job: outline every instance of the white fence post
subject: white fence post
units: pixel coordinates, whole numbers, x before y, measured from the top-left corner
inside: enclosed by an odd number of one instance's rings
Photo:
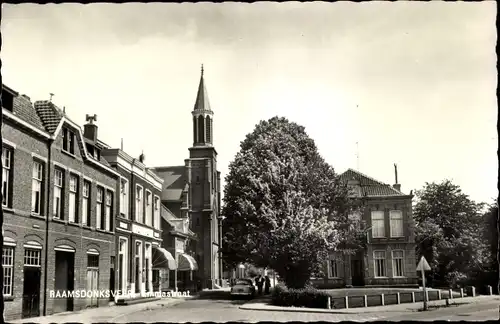
[[[368,305],[367,300],[367,295],[364,295],[364,307],[368,307],[368,306],[367,303]]]
[[[381,294],[381,302],[382,306],[385,306],[385,299],[384,294]]]
[[[327,297],[327,309],[331,309],[331,297]]]
[[[441,300],[442,298],[441,294],[441,290],[436,291],[438,292],[438,300]]]
[[[400,298],[400,294],[401,293],[397,292],[397,304],[400,304],[401,302]]]
[[[348,296],[345,296],[345,308],[348,309],[349,307]]]
[[[411,292],[411,302],[414,303],[415,303],[415,292]]]
[[[464,289],[462,288],[460,288],[460,297],[463,298],[464,296]]]
[[[489,295],[493,295],[492,286],[488,286],[488,289]]]
[[[476,295],[475,289],[476,291],[476,289],[473,285],[471,288],[472,297],[475,297]]]
[[[451,288],[448,290],[449,294],[449,299],[451,299],[452,301],[453,297],[453,290]]]

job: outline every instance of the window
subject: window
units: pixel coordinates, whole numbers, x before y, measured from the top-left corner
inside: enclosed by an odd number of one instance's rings
[[[33,167],[32,178],[32,206],[31,211],[33,214],[40,215],[42,212],[42,194],[43,172],[43,166],[40,162],[34,161]]]
[[[158,196],[155,196],[154,199],[154,228],[159,229],[160,229],[160,200]]]
[[[404,236],[403,229],[403,216],[401,211],[395,210],[394,211],[390,211],[390,233],[391,237],[402,237]]]
[[[74,154],[74,138],[75,136],[73,132],[65,128],[63,130],[63,150],[72,154]]]
[[[78,223],[78,210],[77,206],[78,188],[78,180],[77,176],[73,175],[70,175],[69,188],[69,212],[68,221]]]
[[[152,207],[153,209],[152,202],[152,195],[150,191],[146,191],[146,217],[145,224],[151,226],[152,224],[152,211],[153,213]]]
[[[109,231],[113,230],[112,229],[112,193],[111,191],[107,191],[106,194],[106,199],[105,222],[106,230]]]
[[[2,260],[3,270],[3,296],[12,296],[13,288],[13,274],[14,252],[14,248],[7,246],[3,246]]]
[[[385,251],[374,251],[375,274],[375,277],[386,277],[385,255]]]
[[[87,254],[87,268],[99,268],[99,255],[93,254]]]
[[[338,272],[338,261],[335,259],[331,260],[329,260],[328,267],[328,276],[331,278],[335,278],[339,277]]]
[[[26,248],[24,252],[24,266],[30,266],[37,267],[41,266],[41,250],[36,249],[32,249]]]
[[[141,186],[137,185],[136,190],[136,221],[139,222],[143,222],[143,189]]]
[[[121,179],[120,192],[120,214],[126,218],[128,218],[128,202],[129,204],[128,197],[128,181],[124,179]]]
[[[99,187],[97,187],[97,191],[96,208],[96,228],[100,229],[104,229],[104,225],[103,208],[103,196],[104,196],[103,192],[103,188]]]
[[[89,206],[90,186],[90,182],[84,179],[83,188],[82,211],[82,224],[90,227],[91,225],[90,211]]]
[[[62,196],[63,194],[63,171],[58,169],[55,169],[54,178],[54,197],[53,214],[54,218],[60,219],[64,219],[63,212]]]
[[[372,211],[371,215],[372,225],[372,234],[373,238],[381,238],[385,237],[384,213],[383,211],[382,211]]]
[[[2,171],[3,175],[2,180],[2,205],[5,207],[11,207],[11,195],[12,171],[11,167],[12,157],[12,149],[6,147],[2,147]]]
[[[403,272],[404,266],[404,251],[400,250],[395,250],[393,251],[392,252],[392,261],[393,277],[403,277],[404,275],[404,270]]]

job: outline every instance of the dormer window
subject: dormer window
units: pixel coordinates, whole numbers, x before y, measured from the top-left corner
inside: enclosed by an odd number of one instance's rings
[[[75,152],[74,147],[74,143],[75,135],[73,132],[66,128],[64,128],[63,131],[63,151],[65,151],[71,154],[74,154]]]
[[[96,148],[94,149],[94,153],[93,157],[97,160],[100,160],[100,150]]]
[[[13,94],[8,91],[4,89],[2,89],[1,97],[2,101],[2,107],[10,111],[14,110],[13,109],[13,104],[14,98]]]

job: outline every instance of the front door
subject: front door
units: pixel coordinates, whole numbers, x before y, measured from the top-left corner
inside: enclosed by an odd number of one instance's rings
[[[70,252],[56,251],[55,274],[55,290],[59,292],[60,296],[66,296],[62,298],[57,298],[54,300],[53,311],[54,313],[58,313],[68,311],[73,311],[73,297],[68,295],[69,292],[73,291],[74,287],[74,253]]]
[[[22,317],[25,318],[36,317],[40,316],[40,293],[41,271],[40,267],[24,266],[24,285],[23,289],[22,312]]]
[[[351,264],[352,270],[352,285],[355,286],[364,286],[363,272],[361,260],[352,260]]]
[[[98,290],[99,274],[99,269],[89,268],[87,270],[87,280],[86,285],[87,291],[93,292],[97,292]],[[87,298],[87,307],[98,307],[98,295],[94,293],[93,293],[88,297]]]

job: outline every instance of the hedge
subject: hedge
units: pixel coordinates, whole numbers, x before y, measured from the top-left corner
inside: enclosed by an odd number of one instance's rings
[[[317,308],[321,308],[325,309],[327,306],[329,294],[326,292],[318,290],[312,287],[308,287],[301,289],[290,289],[282,285],[277,285],[273,292],[272,299],[272,304],[278,306],[293,306],[298,307]]]

